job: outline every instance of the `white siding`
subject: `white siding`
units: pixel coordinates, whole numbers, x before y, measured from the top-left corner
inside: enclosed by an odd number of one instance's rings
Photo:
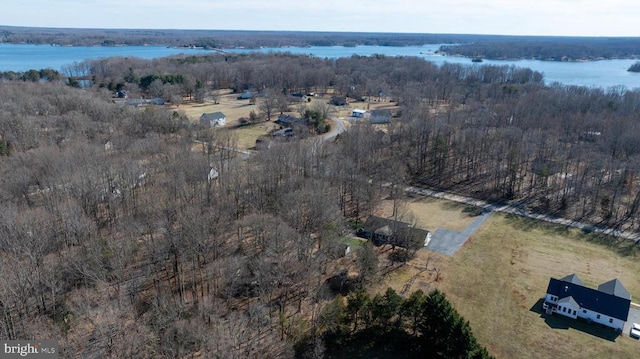
[[[578,317],[588,320],[591,320],[592,322],[601,324],[612,328],[617,329],[623,330],[624,324],[625,322],[619,319],[613,318],[603,314],[601,314],[591,310],[582,308],[578,314]],[[599,314],[600,318],[597,318]]]
[[[577,315],[579,311],[580,308],[576,308],[572,306],[568,303],[561,303],[563,304],[559,304],[555,311],[555,312],[559,314],[573,319],[577,319]]]
[[[201,118],[200,120],[200,124],[205,127],[209,127],[224,126],[226,123],[226,118],[215,119],[211,119]]]
[[[363,118],[365,115],[366,111],[364,110],[354,109],[352,112],[352,117],[361,118]]]

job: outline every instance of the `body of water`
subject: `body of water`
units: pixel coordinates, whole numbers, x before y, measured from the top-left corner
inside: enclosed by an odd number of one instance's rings
[[[26,71],[33,69],[51,68],[60,71],[62,66],[88,59],[94,59],[112,57],[134,57],[146,59],[150,59],[175,55],[183,53],[188,54],[211,53],[211,51],[200,49],[174,48],[162,46],[117,46],[113,47],[97,46],[84,47],[19,44],[13,44],[1,43],[0,48],[0,71]]]
[[[615,86],[624,86],[629,89],[640,88],[640,73],[631,73],[626,70],[638,60],[607,60],[583,62],[561,62],[530,60],[485,60],[481,63],[473,63],[467,58],[435,54],[440,45],[433,45],[398,47],[368,46],[344,47],[340,46],[322,47],[295,47],[251,49],[225,49],[229,53],[274,52],[286,52],[309,55],[324,58],[337,58],[355,55],[367,56],[378,54],[389,56],[416,56],[440,65],[446,62],[473,66],[492,65],[512,65],[529,68],[543,73],[546,85],[556,82],[567,85],[608,88]],[[52,68],[60,71],[62,66],[86,59],[92,59],[119,56],[149,59],[181,54],[194,54],[211,53],[212,51],[200,49],[169,48],[161,46],[81,47],[70,47],[42,45],[0,44],[0,71],[26,71],[30,69]]]

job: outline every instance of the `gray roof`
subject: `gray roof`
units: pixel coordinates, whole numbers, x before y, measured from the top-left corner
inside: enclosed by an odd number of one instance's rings
[[[379,234],[387,236],[391,236],[393,233],[393,232],[389,226],[390,225],[386,225],[384,226],[379,228],[375,230],[374,234]]]
[[[390,110],[388,109],[380,109],[376,110],[371,110],[370,113],[370,122],[376,124],[389,123],[391,120],[392,114]]]
[[[562,281],[563,281],[579,285],[584,286],[583,282],[582,282],[576,274],[572,274],[559,279]]]
[[[626,289],[618,279],[614,279],[598,286],[598,291],[599,291],[625,299],[631,299],[630,293]]]
[[[290,115],[284,114],[280,114],[275,122],[276,123],[285,126],[291,126],[295,124],[303,124],[305,121],[303,119]]]
[[[203,113],[201,117],[201,119],[203,119],[216,120],[225,118],[225,115],[221,112],[214,112],[212,113]]]
[[[390,109],[375,109],[377,110],[372,110],[370,111],[371,115],[382,116],[391,116],[392,114]]]
[[[418,240],[424,241],[427,237],[428,231],[423,229],[415,228],[409,223],[381,217],[373,216],[369,216],[363,228],[364,235],[368,238],[374,238],[374,244],[379,245],[383,243],[387,243],[402,246],[411,241]],[[383,239],[378,237],[376,236],[381,236],[386,237]]]
[[[576,308],[580,308],[580,306],[572,296],[568,296],[568,297],[563,298],[558,301],[558,304],[568,303],[572,306]]]
[[[395,220],[376,216],[369,216],[363,228],[364,232],[389,235],[393,234],[393,230],[399,231],[399,230],[410,227],[410,224],[405,222]],[[387,234],[383,232],[390,232]],[[386,229],[383,227],[387,227]]]

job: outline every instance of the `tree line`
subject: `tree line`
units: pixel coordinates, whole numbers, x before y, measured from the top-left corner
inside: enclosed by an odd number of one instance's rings
[[[483,35],[431,34],[405,34],[342,32],[257,31],[219,30],[123,29],[68,29],[0,26],[0,42],[38,44],[49,44],[83,46],[150,45],[177,46],[196,46],[206,48],[234,48],[238,47],[249,48],[291,46],[351,46],[362,45],[385,46],[412,46],[416,45],[466,42],[482,38]]]

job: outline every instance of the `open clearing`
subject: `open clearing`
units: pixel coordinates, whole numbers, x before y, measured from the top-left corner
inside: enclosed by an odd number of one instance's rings
[[[592,287],[617,277],[630,292],[634,301],[640,299],[640,249],[630,241],[586,235],[580,231],[539,222],[511,215],[494,214],[476,234],[452,257],[420,250],[416,258],[403,268],[391,273],[377,289],[382,290],[390,286],[400,292],[420,289],[427,291],[437,288],[443,290],[459,312],[469,321],[478,339],[497,358],[539,358],[548,357],[571,358],[636,358],[640,348],[640,342],[625,335],[617,337],[609,329],[557,317],[546,318],[540,315],[541,299],[546,291],[549,277],[559,278],[575,272],[586,285]],[[421,208],[420,216],[425,229],[449,226],[436,220],[441,205],[450,210],[443,215],[445,219],[456,216],[453,212],[458,211],[458,220],[450,222],[451,226],[464,225],[464,206],[457,207],[428,199],[415,203],[409,203],[408,207]],[[430,268],[439,268],[439,280],[435,282],[436,274],[433,270],[423,271],[428,260]],[[407,290],[406,285],[410,280],[411,288]]]
[[[219,104],[215,104],[211,99],[207,99],[204,103],[195,103],[191,102],[180,105],[177,109],[185,114],[193,124],[197,124],[202,113],[220,112],[224,113],[226,117],[226,124],[223,128],[234,131],[238,138],[238,148],[246,150],[254,147],[257,139],[261,136],[269,134],[273,130],[279,128],[274,122],[264,122],[247,126],[237,127],[240,117],[249,118],[251,111],[260,112],[259,104],[251,105],[248,100],[238,100],[239,93],[232,93],[232,90],[220,90],[220,94],[218,100]],[[383,102],[353,102],[346,106],[333,107],[332,117],[346,118],[350,116],[353,109],[376,109],[385,108],[396,109],[395,104],[386,100]],[[309,108],[316,102],[320,102],[327,103],[331,96],[326,96],[312,97],[311,102],[306,104]],[[294,111],[286,113],[296,116],[301,116],[295,112],[298,105],[294,103],[289,108]],[[280,114],[276,111],[272,117],[272,121]]]
[[[436,228],[441,227],[457,231],[461,231],[474,221],[474,217],[464,211],[470,206],[453,202],[429,197],[419,199],[411,199],[405,203],[400,211],[406,214],[404,221],[411,222],[410,218],[413,217],[417,223],[417,227],[425,229],[434,232]],[[393,213],[393,200],[384,200],[378,208],[377,215],[387,217]]]

